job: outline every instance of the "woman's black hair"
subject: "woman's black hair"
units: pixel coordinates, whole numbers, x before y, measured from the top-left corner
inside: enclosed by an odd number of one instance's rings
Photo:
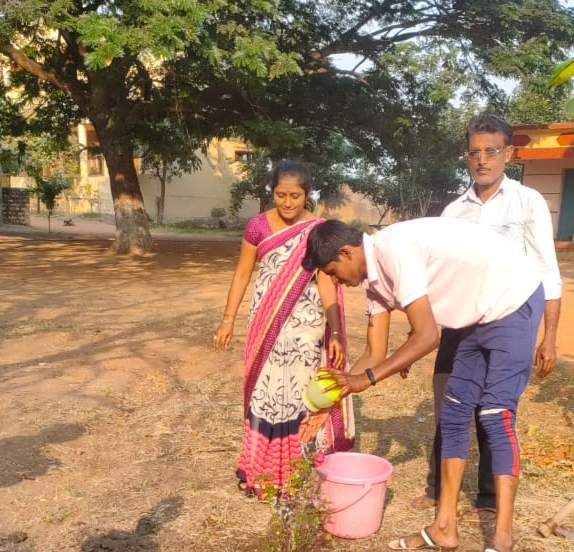
[[[304,190],[306,199],[306,207],[309,211],[313,211],[315,206],[313,200],[309,197],[312,190],[312,179],[310,170],[305,164],[297,161],[287,160],[283,160],[276,165],[272,171],[271,176],[271,187],[272,193],[278,184],[281,178],[287,176],[297,177],[299,181],[300,187]]]
[[[339,249],[346,245],[357,247],[363,243],[363,232],[338,220],[328,220],[319,224],[310,232],[307,243],[307,248],[305,256],[302,262],[302,267],[306,270],[311,271],[322,268],[331,262],[339,260]]]

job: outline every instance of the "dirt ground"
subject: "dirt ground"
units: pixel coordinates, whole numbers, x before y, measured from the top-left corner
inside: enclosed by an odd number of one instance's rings
[[[119,257],[108,254],[113,228],[95,224],[50,235],[0,226],[0,547],[1,552],[101,552],[265,551],[264,534],[269,508],[239,494],[234,473],[242,432],[241,372],[247,304],[240,310],[232,350],[216,354],[211,348],[213,330],[221,316],[240,243],[236,240],[156,237],[157,252],[141,258]],[[523,473],[516,509],[516,552],[574,550],[574,542],[558,537],[542,539],[534,529],[574,495],[574,254],[563,255],[564,298],[559,340],[560,364],[553,375],[541,383],[534,375],[520,406],[518,423],[522,447]],[[408,501],[423,491],[427,458],[434,431],[431,385],[432,355],[417,364],[406,382],[394,377],[356,398],[357,451],[382,455],[395,465],[382,526],[374,537],[357,540],[327,539],[323,548],[336,551],[384,550],[389,538],[415,531],[432,520],[433,511],[412,511]],[[365,331],[364,300],[361,290],[346,290],[346,306],[351,358],[363,348]],[[493,527],[467,520],[461,523],[461,551],[482,551]],[[476,453],[473,449],[461,499],[461,511],[468,507],[475,493]],[[405,318],[397,315],[391,328],[394,347],[403,340],[407,330]]]

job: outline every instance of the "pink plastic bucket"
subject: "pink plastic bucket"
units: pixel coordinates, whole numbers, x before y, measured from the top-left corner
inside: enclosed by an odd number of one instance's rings
[[[331,534],[342,538],[355,539],[367,537],[377,532],[381,526],[387,482],[392,474],[393,470],[391,463],[380,457],[369,454],[346,452],[327,455],[324,462],[316,469],[320,479],[320,490],[322,499],[326,502],[326,510],[328,514],[325,518],[323,524],[324,529]]]

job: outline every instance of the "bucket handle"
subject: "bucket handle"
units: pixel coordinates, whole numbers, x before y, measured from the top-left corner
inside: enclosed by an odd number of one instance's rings
[[[333,514],[338,513],[354,505],[367,495],[371,491],[372,487],[371,483],[367,483],[363,485],[363,490],[349,503],[343,506],[331,509],[327,505],[325,509],[328,514]]]

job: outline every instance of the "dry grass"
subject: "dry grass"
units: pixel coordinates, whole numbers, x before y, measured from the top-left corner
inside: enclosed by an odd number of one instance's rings
[[[263,536],[269,516],[268,507],[238,493],[234,473],[242,432],[241,365],[245,313],[243,309],[233,350],[217,355],[210,348],[212,330],[220,316],[238,244],[161,242],[156,254],[142,259],[118,258],[105,254],[106,242],[51,241],[4,236],[0,280],[0,394],[0,552],[118,552],[193,551],[236,552],[266,550]],[[412,510],[408,502],[424,489],[427,457],[435,428],[430,381],[432,357],[418,363],[406,383],[396,377],[356,397],[357,450],[386,457],[395,467],[381,531],[369,539],[350,541],[332,538],[322,542],[322,549],[338,551],[384,550],[390,537],[415,531],[432,520],[433,512]],[[554,376],[543,383],[533,378],[518,415],[525,471],[519,492],[516,521],[517,552],[574,550],[573,543],[557,537],[541,539],[534,529],[574,495],[574,368],[572,347]],[[357,357],[364,340],[363,296],[357,289],[346,294],[351,353]],[[461,523],[461,551],[483,551],[491,526]],[[467,508],[475,492],[476,454],[473,449],[460,505]],[[407,328],[400,316],[393,324],[393,344],[401,343]],[[568,260],[564,268],[572,273],[574,265]]]

